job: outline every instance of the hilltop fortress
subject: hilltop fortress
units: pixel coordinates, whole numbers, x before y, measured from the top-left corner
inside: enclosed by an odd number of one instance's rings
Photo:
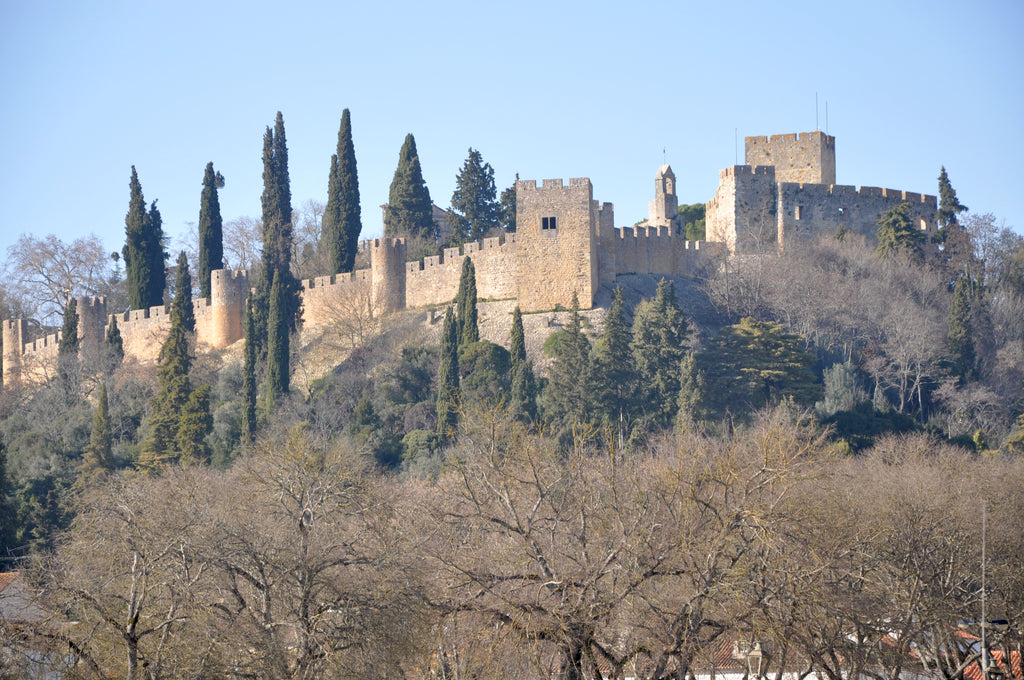
[[[407,262],[404,239],[374,239],[360,243],[369,258],[369,269],[303,280],[303,321],[309,327],[330,324],[347,306],[362,306],[378,314],[447,304],[456,295],[464,258],[473,258],[479,299],[515,299],[525,313],[570,306],[574,293],[584,309],[593,305],[600,287],[625,274],[658,274],[690,277],[724,257],[784,248],[786,242],[814,233],[834,232],[840,225],[873,239],[879,216],[899,203],[911,203],[913,217],[923,231],[934,232],[937,197],[887,189],[835,185],[835,138],[819,132],[746,138],[746,163],[722,169],[717,193],[706,205],[707,242],[686,241],[679,219],[675,176],[668,164],[660,167],[655,178],[655,198],[649,203],[649,220],[634,227],[614,227],[613,204],[595,201],[590,179],[516,181],[517,232],[468,244],[416,262]],[[245,271],[218,270],[212,273],[211,296],[194,301],[198,349],[222,349],[242,338],[245,303],[250,285]],[[41,382],[55,373],[59,332],[28,342],[29,329],[27,320],[3,321],[3,383]],[[170,326],[169,308],[161,306],[115,314],[127,357],[154,363]],[[114,317],[107,314],[105,298],[78,298],[80,353],[86,365],[98,365],[105,331]]]

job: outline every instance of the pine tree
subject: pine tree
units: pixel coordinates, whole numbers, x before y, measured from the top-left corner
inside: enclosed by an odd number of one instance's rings
[[[640,302],[635,311],[630,348],[636,372],[636,379],[639,386],[639,405],[647,415],[663,426],[667,426],[672,420],[677,409],[680,388],[679,377],[680,365],[686,350],[687,323],[679,308],[673,283],[662,279],[659,283],[655,297]]]
[[[197,274],[199,281],[200,297],[209,298],[211,294],[211,271],[223,269],[223,227],[219,204],[218,189],[224,187],[224,178],[221,173],[214,171],[213,162],[208,162],[204,173],[198,229],[199,243],[199,251],[197,267]]]
[[[284,285],[281,278],[275,274],[271,289],[268,329],[266,384],[264,395],[264,411],[269,416],[278,398],[289,392],[289,359],[290,349],[289,336],[286,318],[286,303]]]
[[[914,227],[910,213],[911,207],[910,203],[903,203],[888,210],[878,221],[877,237],[878,237],[877,255],[884,258],[891,257],[899,253],[904,253],[918,258],[921,254],[920,249],[924,238],[923,233]]]
[[[494,172],[489,163],[483,163],[481,153],[470,147],[468,156],[456,179],[456,187],[451,200],[451,208],[448,212],[448,223],[452,230],[450,242],[454,244],[480,240],[489,231],[497,227],[501,216],[494,179]]]
[[[179,424],[175,438],[176,449],[182,464],[209,463],[210,453],[206,440],[212,428],[213,421],[210,409],[210,399],[211,389],[209,385],[202,385],[191,392],[187,401],[183,406]]]
[[[106,374],[109,375],[122,364],[124,357],[124,353],[123,340],[117,322],[116,315],[111,317],[111,321],[107,328],[105,338],[104,355],[106,362]]]
[[[113,459],[112,446],[113,442],[106,383],[102,383],[96,412],[94,416],[90,442],[84,452],[76,483],[79,488],[86,488],[94,483],[106,473],[113,469]]]
[[[399,161],[389,191],[389,202],[385,211],[384,224],[384,236],[389,237],[419,237],[432,240],[437,236],[432,211],[432,203],[429,192],[424,181],[414,138],[412,134],[408,134],[400,151]]]
[[[620,444],[625,440],[636,379],[630,344],[630,333],[626,323],[623,293],[621,287],[616,287],[613,301],[605,317],[602,333],[595,342],[591,354],[593,373],[595,412],[606,424],[614,428],[619,436]]]
[[[475,268],[471,259],[468,255],[464,260],[456,299],[457,321],[456,319],[458,343],[460,349],[479,340],[479,335],[477,301],[477,291],[475,277]]]
[[[436,406],[438,434],[444,438],[452,438],[457,422],[457,411],[459,399],[458,337],[454,310],[450,304],[446,312],[442,330],[438,377],[438,392]]]
[[[256,377],[257,347],[253,340],[257,333],[256,328],[256,320],[253,310],[253,303],[252,296],[248,296],[245,323],[245,341],[243,353],[242,422],[242,429],[243,439],[250,443],[254,440],[257,428],[256,412],[257,398],[257,381]]]
[[[353,269],[361,227],[359,189],[349,109],[345,108],[339,130],[336,154],[332,156],[328,187],[328,198],[322,221],[323,246],[326,250],[330,273],[349,272]]]
[[[976,357],[971,316],[971,302],[973,283],[964,276],[959,276],[955,284],[950,308],[947,341],[947,346],[952,358],[952,371],[962,384],[973,378],[975,373]]]
[[[944,241],[946,230],[953,225],[958,225],[958,214],[967,210],[967,206],[962,205],[957,197],[955,190],[950,183],[946,169],[942,165],[938,179],[939,185],[939,205],[936,217],[939,230],[940,239]]]

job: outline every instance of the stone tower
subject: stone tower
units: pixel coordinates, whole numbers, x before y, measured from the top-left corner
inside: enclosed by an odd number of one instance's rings
[[[666,164],[659,167],[655,180],[655,198],[649,202],[649,212],[648,225],[657,227],[664,226],[672,226],[678,215],[678,201],[675,188],[676,178],[670,166]]]
[[[2,367],[3,383],[8,386],[15,385],[20,381],[21,373],[21,362],[25,341],[28,335],[28,321],[23,319],[3,320],[2,337],[3,344]]]
[[[752,166],[775,166],[775,180],[780,183],[790,182],[832,185],[836,183],[835,138],[820,131],[807,133],[775,135],[769,137],[761,136],[745,137],[745,164]]]
[[[371,305],[375,314],[384,314],[404,309],[406,305],[405,287],[406,283],[406,244],[403,238],[379,238],[367,242],[370,252],[371,274]]]
[[[105,338],[105,331],[107,323],[106,304],[106,297],[97,297],[79,296],[77,300],[79,348],[79,358],[86,366],[97,366],[102,355],[101,351]]]
[[[211,346],[219,348],[227,347],[244,336],[244,320],[247,296],[249,291],[247,272],[243,270],[218,269],[211,272],[210,300],[211,321],[208,337],[203,339]]]
[[[569,307],[575,291],[581,308],[591,308],[599,283],[597,244],[598,205],[593,201],[592,186],[588,178],[570,178],[566,186],[561,179],[547,180],[538,189],[536,181],[516,181],[517,207],[517,275],[519,304],[524,312],[552,309],[558,305]]]

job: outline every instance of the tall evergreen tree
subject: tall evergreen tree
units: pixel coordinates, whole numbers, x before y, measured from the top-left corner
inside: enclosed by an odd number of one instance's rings
[[[436,238],[436,228],[433,219],[431,198],[424,180],[413,134],[408,134],[400,151],[399,160],[389,191],[389,201],[384,218],[384,236],[389,237],[421,237],[429,240]]]
[[[457,422],[457,412],[459,400],[458,336],[454,310],[450,304],[446,313],[442,330],[438,377],[438,392],[436,405],[438,434],[446,439],[452,436]]]
[[[189,376],[192,359],[191,352],[190,333],[187,328],[186,297],[189,301],[187,308],[191,313],[191,285],[178,287],[170,312],[170,329],[160,352],[157,375],[159,387],[152,404],[149,432],[143,443],[138,463],[139,468],[154,474],[179,457],[176,440],[183,410],[192,392]],[[182,268],[187,276],[187,259]]]
[[[199,233],[199,251],[197,267],[197,274],[199,281],[200,297],[209,298],[211,293],[211,271],[224,268],[223,253],[223,226],[219,203],[218,189],[224,187],[224,178],[221,173],[214,171],[213,162],[208,162],[204,173],[198,229]]]
[[[947,341],[947,345],[952,359],[952,372],[963,383],[973,378],[975,373],[976,359],[976,354],[973,336],[971,300],[973,284],[966,276],[959,276],[955,284],[950,308]]]
[[[264,392],[264,403],[265,413],[269,415],[272,411],[277,398],[289,391],[289,357],[290,351],[289,334],[285,317],[287,306],[283,280],[275,273],[271,289],[268,329],[268,343],[266,377],[266,388]]]
[[[192,279],[186,253],[181,251],[176,263],[175,288],[175,296],[172,302],[172,315],[175,307],[185,330],[189,333],[195,333],[195,318],[192,294]]]
[[[210,409],[210,397],[211,389],[209,385],[202,385],[191,392],[187,401],[183,406],[179,423],[175,437],[175,446],[181,462],[185,464],[208,463],[210,458],[210,452],[206,440],[212,428],[213,421]]]
[[[604,422],[615,429],[619,436],[620,445],[624,442],[630,416],[629,410],[635,388],[636,376],[630,348],[630,333],[626,323],[623,293],[621,287],[616,287],[612,304],[605,315],[603,331],[595,342],[591,354],[593,372],[595,412]]]
[[[107,327],[104,346],[104,355],[106,363],[105,371],[108,375],[122,364],[124,357],[124,351],[123,340],[117,322],[117,315],[111,316],[111,322]]]
[[[525,336],[521,311],[518,303],[513,311],[513,316],[510,334],[510,356],[514,367],[516,362],[526,361],[527,357],[525,343]]]
[[[577,295],[574,290],[570,320],[566,327],[553,336],[553,363],[549,372],[549,381],[543,393],[544,416],[563,440],[571,434],[573,428],[590,422],[590,408],[592,397],[592,374],[590,362],[590,343],[583,331]]]
[[[945,167],[941,166],[940,174],[938,179],[939,185],[939,206],[936,215],[940,236],[944,240],[944,233],[950,226],[959,224],[958,214],[967,210],[967,206],[961,204],[949,180]]]
[[[82,462],[79,468],[76,484],[79,488],[86,488],[94,483],[106,473],[113,469],[113,459],[112,446],[113,442],[106,384],[104,381],[101,385],[97,408],[94,418],[89,444],[83,454]]]
[[[125,263],[127,290],[130,309],[145,309],[163,304],[163,295],[165,284],[162,222],[154,200],[148,212],[136,170],[132,165],[129,208],[126,218],[126,242],[122,252]]]
[[[475,268],[471,259],[468,255],[464,260],[456,299],[458,344],[460,348],[479,341],[479,335],[477,301],[477,291],[475,277]]]
[[[644,413],[665,427],[672,421],[677,409],[680,386],[679,375],[681,361],[686,351],[686,337],[688,333],[688,325],[679,308],[673,283],[662,279],[659,283],[655,297],[639,303],[635,311],[630,348],[636,372],[636,379],[639,386],[639,403]]]
[[[704,420],[707,416],[707,410],[704,405],[707,398],[705,373],[698,366],[693,352],[687,352],[682,359],[680,367],[680,391],[678,401],[678,408],[677,421],[681,426],[686,423],[686,419],[697,420]]]
[[[517,207],[516,204],[517,196],[515,181],[512,185],[503,191],[500,196],[500,219],[502,228],[507,232],[516,232]],[[519,177],[517,172],[515,179],[518,183]]]
[[[281,279],[286,327],[290,332],[297,329],[301,308],[301,285],[291,272],[291,258],[293,243],[292,214],[287,145],[282,114],[278,112],[273,129],[267,128],[264,136],[263,157],[263,177],[264,187],[261,199],[263,224],[263,239],[259,271],[257,276],[254,306],[257,333],[255,337],[259,358],[265,357],[267,333],[271,332],[268,326],[271,289],[275,276]]]
[[[501,214],[494,179],[494,172],[489,163],[483,163],[481,153],[470,147],[468,156],[456,179],[456,187],[451,200],[451,208],[448,212],[448,223],[452,230],[451,243],[462,243],[481,239],[489,231],[499,225]]]
[[[256,412],[257,400],[257,356],[258,350],[254,339],[258,332],[256,328],[256,319],[253,309],[253,299],[250,295],[247,300],[245,323],[245,341],[243,355],[242,412],[241,414],[243,439],[250,443],[254,440],[257,428],[257,416]]]
[[[11,497],[11,487],[7,469],[7,460],[6,447],[0,437],[0,517],[4,518],[4,522],[0,522],[0,555],[6,556],[10,554],[10,550],[17,546],[17,529],[18,519]]]
[[[525,335],[523,326],[521,310],[517,304],[513,312],[513,320],[511,330],[510,351],[511,365],[510,398],[509,410],[515,418],[527,422],[535,422],[537,418],[537,386],[532,364],[527,358],[525,344]]]
[[[332,156],[328,187],[328,197],[322,221],[323,246],[326,250],[331,273],[349,272],[353,269],[361,227],[359,189],[349,109],[345,108],[343,113],[339,130],[336,154]]]
[[[920,248],[924,238],[923,233],[914,227],[910,212],[911,207],[909,203],[903,203],[888,210],[878,221],[877,237],[878,237],[877,255],[883,258],[891,257],[899,253],[903,253],[919,258],[921,254]]]
[[[77,298],[71,296],[65,307],[61,336],[58,346],[58,376],[65,395],[66,402],[69,406],[78,399],[79,392],[78,388],[79,384],[78,380],[80,371],[79,356],[80,341],[78,332],[79,318],[77,311]]]

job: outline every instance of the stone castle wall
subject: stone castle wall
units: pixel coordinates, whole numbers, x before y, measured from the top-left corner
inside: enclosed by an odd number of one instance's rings
[[[778,188],[778,239],[782,243],[794,238],[803,238],[812,233],[834,232],[842,225],[849,230],[863,235],[870,241],[876,239],[879,219],[885,212],[903,203],[910,203],[912,219],[921,231],[931,233],[936,231],[937,197],[884,188],[790,183],[779,183]]]
[[[745,137],[745,164],[752,166],[775,166],[777,182],[795,182],[825,184],[836,184],[835,138],[820,131],[807,133]]]
[[[476,243],[467,243],[461,248],[446,248],[442,255],[427,257],[420,261],[406,263],[406,305],[411,308],[442,304],[455,298],[458,289],[464,259],[471,257],[476,275],[478,298],[493,300],[517,297],[516,262],[518,252],[515,232],[501,237],[488,238]]]

